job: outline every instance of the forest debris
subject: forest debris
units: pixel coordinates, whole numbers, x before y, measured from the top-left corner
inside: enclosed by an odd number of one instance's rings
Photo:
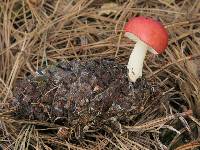
[[[101,7],[98,13],[100,15],[108,15],[113,14],[117,12],[117,8],[120,6],[116,3],[112,2],[108,3],[104,3]]]

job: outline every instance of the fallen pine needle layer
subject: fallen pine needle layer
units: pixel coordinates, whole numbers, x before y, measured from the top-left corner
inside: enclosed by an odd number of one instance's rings
[[[200,103],[200,71],[199,67],[200,63],[200,13],[200,9],[199,0],[164,0],[160,1],[150,0],[118,0],[112,1],[108,0],[104,1],[84,0],[56,0],[52,1],[48,0],[9,0],[0,2],[0,111],[0,148],[7,149],[49,149],[59,148],[64,149],[155,149],[190,149],[199,147],[198,139],[199,135]],[[163,114],[153,113],[149,113],[139,118],[134,127],[127,124],[125,130],[134,130],[134,131],[122,133],[115,133],[107,127],[106,132],[100,132],[89,137],[84,141],[77,142],[64,140],[57,137],[53,131],[59,127],[43,122],[24,120],[17,120],[7,115],[11,110],[7,110],[8,100],[13,97],[13,89],[16,85],[16,81],[25,78],[29,75],[36,75],[36,71],[63,60],[68,61],[75,60],[91,60],[99,58],[111,58],[122,64],[127,64],[128,58],[134,45],[131,41],[124,37],[124,33],[123,29],[124,25],[131,17],[140,15],[152,17],[162,22],[169,32],[169,43],[165,53],[158,56],[148,54],[144,63],[144,75],[147,80],[153,80],[164,88],[163,94],[169,95],[170,99],[166,100],[167,104],[162,106],[162,110]],[[40,131],[36,125],[46,126],[48,131]],[[189,110],[194,114],[187,113],[182,115]],[[135,132],[136,128],[142,132]],[[145,109],[151,109],[147,107]]]

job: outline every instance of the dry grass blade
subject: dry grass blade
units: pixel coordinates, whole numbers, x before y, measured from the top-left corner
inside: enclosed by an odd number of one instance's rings
[[[3,114],[2,117],[0,113],[0,118],[1,120],[6,122],[9,123],[25,124],[28,125],[37,125],[46,126],[52,128],[50,127],[57,128],[61,126],[54,124],[46,122],[36,121],[21,120],[18,119],[18,120],[13,119],[8,116],[4,116]]]
[[[118,141],[121,140],[121,143],[124,142],[124,145],[128,146],[128,149],[133,149],[131,148],[138,150],[140,149],[147,150],[149,149],[143,146],[143,145],[139,143],[134,141],[135,140],[131,140],[125,137],[120,135],[116,135],[115,138],[119,137],[117,138],[119,138]]]
[[[20,132],[15,142],[14,150],[28,150],[29,148],[30,140],[32,133],[32,132],[34,128],[34,126],[30,125],[27,126],[25,125]]]
[[[103,139],[102,140],[98,140],[98,144],[97,142],[96,146],[93,146],[95,147],[90,150],[101,150],[105,149],[109,142],[107,141],[109,140]]]
[[[175,150],[186,150],[195,149],[200,147],[200,141],[198,140],[194,140],[196,141],[192,141],[183,145],[176,148]]]
[[[159,118],[157,118],[148,122],[144,123],[140,125],[132,126],[124,126],[126,130],[127,129],[129,131],[137,131],[141,132],[145,131],[156,130],[156,129],[161,127],[169,121],[173,120],[174,119],[179,117],[180,116],[184,116],[191,115],[192,113],[192,111],[190,110],[187,111],[182,113],[170,115],[165,117]]]

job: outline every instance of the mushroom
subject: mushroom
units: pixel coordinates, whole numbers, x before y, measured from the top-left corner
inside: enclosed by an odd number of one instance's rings
[[[127,67],[128,71],[129,80],[134,83],[138,78],[142,76],[142,73],[143,63],[147,50],[154,54],[159,54],[163,52],[167,46],[168,42],[168,33],[167,31],[161,23],[151,18],[141,16],[139,17],[135,17],[130,20],[126,24],[124,29],[125,31],[125,36],[132,40],[136,42],[136,43],[132,52],[129,59]]]

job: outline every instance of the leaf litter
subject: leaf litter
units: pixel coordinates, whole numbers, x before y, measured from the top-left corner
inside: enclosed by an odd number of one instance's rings
[[[45,0],[17,0],[15,1],[0,1],[0,42],[0,98],[1,102],[0,113],[0,147],[4,149],[129,149],[186,149],[198,147],[199,113],[200,86],[198,65],[200,56],[199,45],[199,12],[200,6],[198,0],[168,1],[131,1],[127,0],[105,1],[97,1],[74,0],[70,1],[58,0],[53,1]],[[165,53],[157,57],[148,54],[144,66],[144,77],[134,85],[129,84],[126,75],[126,64],[132,48],[134,44],[123,36],[123,26],[130,17],[139,15],[150,16],[162,22],[168,30],[170,35],[169,45]],[[61,86],[61,82],[67,82],[70,80],[61,80],[75,70],[64,71],[58,64],[68,65],[73,63],[80,67],[75,79],[71,78],[73,86],[67,87],[70,83]],[[84,63],[89,63],[96,69],[98,61],[105,64],[105,68],[113,77],[108,76],[102,79],[98,78],[106,74],[101,70],[97,69],[88,76],[91,71],[87,70],[89,66]],[[66,97],[62,97],[62,93],[74,99],[74,103],[67,103],[68,108],[61,104],[65,102]],[[113,71],[113,65],[110,70],[106,66],[111,63],[120,68],[122,72]],[[82,95],[71,94],[79,90],[80,82],[83,88]],[[102,99],[103,103],[90,103],[86,99],[96,99],[97,101]],[[113,104],[114,100],[118,99],[124,99],[119,106]],[[80,78],[88,78],[85,83],[81,82]],[[86,112],[90,114],[85,117],[79,117]],[[84,98],[85,103],[82,104],[79,100]],[[139,89],[145,85],[149,85],[145,89]],[[94,107],[99,111],[90,111]],[[109,61],[102,58],[115,59]],[[143,94],[135,94],[142,90]],[[46,74],[45,70],[52,70]],[[94,85],[100,81],[101,85]],[[124,104],[129,101],[131,105]],[[155,93],[151,96],[150,91]],[[94,72],[99,73],[98,77]],[[56,72],[61,73],[56,76]],[[120,111],[120,107],[125,111]]]

